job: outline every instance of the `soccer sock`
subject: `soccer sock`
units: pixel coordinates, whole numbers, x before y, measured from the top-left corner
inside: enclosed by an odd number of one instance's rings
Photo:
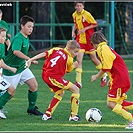
[[[34,109],[38,95],[38,91],[32,92],[29,90],[28,93],[28,97],[29,105],[28,109],[29,107],[29,110]]]
[[[76,82],[80,82],[81,84],[81,78],[82,72],[82,68],[76,68]]]
[[[78,114],[79,102],[79,100],[80,94],[72,93],[71,98],[71,115],[72,117]]]
[[[124,107],[121,106],[123,105],[117,104],[116,105],[113,109],[112,111],[120,115],[126,119],[126,120],[131,121],[133,120],[132,114],[125,110]]]
[[[123,107],[130,110],[133,110],[133,102],[131,102],[124,100],[122,104]]]
[[[53,99],[52,99],[50,104],[49,105],[48,109],[46,110],[46,114],[47,116],[51,116],[60,102],[62,99],[62,97],[58,95],[54,95]]]
[[[7,90],[0,98],[0,109],[2,109],[8,101],[10,98],[11,94],[7,93],[9,92]]]

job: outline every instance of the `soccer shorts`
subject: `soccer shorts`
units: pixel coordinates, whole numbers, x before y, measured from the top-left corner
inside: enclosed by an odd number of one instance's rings
[[[92,54],[96,51],[94,47],[90,44],[83,44],[79,43],[80,45],[80,52],[83,52],[87,54]]]
[[[53,78],[49,76],[43,76],[43,79],[46,84],[50,87],[51,91],[56,92],[60,90],[65,90],[69,89],[69,88],[72,83],[71,82],[66,80],[62,78]]]
[[[6,80],[2,77],[0,79],[0,92],[7,90],[10,86],[11,84]]]
[[[20,73],[13,76],[9,76],[3,75],[3,77],[15,87],[16,90],[17,87],[19,82],[22,86],[27,80],[34,78],[35,78],[33,74],[29,68],[26,68],[25,70]]]
[[[118,100],[123,97],[123,94],[127,94],[125,93],[129,90],[130,86],[125,86],[127,87],[117,88],[113,88],[109,89],[108,94],[108,99],[107,97],[108,101],[112,101],[116,102],[120,101]],[[124,100],[124,99],[123,98],[123,100]]]

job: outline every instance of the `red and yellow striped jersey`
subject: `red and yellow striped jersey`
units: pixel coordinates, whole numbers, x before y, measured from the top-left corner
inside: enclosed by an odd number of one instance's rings
[[[99,44],[97,50],[98,57],[100,58],[102,65],[102,69],[103,71],[107,71],[110,78],[110,83],[113,83],[113,87],[114,86],[117,88],[128,86],[130,85],[130,80],[127,67],[124,61],[120,55],[118,54],[111,48],[105,43],[107,42],[103,42]]]
[[[83,28],[88,26],[92,24],[95,25],[97,25],[97,23],[91,14],[87,11],[83,9],[81,13],[79,13],[76,11],[72,14],[73,20],[76,25],[77,29],[79,30],[83,29]],[[87,44],[87,38],[90,38],[92,35],[94,31],[94,29],[92,28],[87,30],[86,29],[85,33],[81,34],[78,35],[76,39],[79,43],[86,44]]]
[[[63,77],[67,71],[68,72],[69,72],[73,70],[73,58],[69,52],[65,47],[65,49],[61,48],[54,48],[46,52],[46,58],[45,56],[46,60],[45,61],[42,70],[43,68],[43,72],[45,72],[45,76],[50,76],[54,78],[61,77]]]

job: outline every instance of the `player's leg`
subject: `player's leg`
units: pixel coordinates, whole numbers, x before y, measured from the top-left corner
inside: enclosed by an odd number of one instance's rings
[[[79,121],[80,119],[79,115],[78,117],[79,103],[79,98],[80,96],[79,89],[75,84],[71,84],[71,87],[70,85],[69,89],[72,93],[71,98],[71,113],[69,119],[69,121]]]
[[[84,52],[80,51],[78,54],[76,60],[77,58],[78,66],[75,71],[76,71],[76,81],[75,85],[80,88],[82,87],[82,62],[84,54]]]
[[[29,68],[26,68],[21,74],[20,84],[22,84],[26,83],[29,87],[28,94],[28,99],[29,105],[27,111],[27,113],[31,115],[32,114],[39,116],[42,116],[43,114],[43,113],[39,111],[37,105],[36,107],[36,103],[38,96],[38,84],[33,74],[30,70]]]
[[[42,118],[42,120],[46,120],[44,121],[51,119],[52,119],[52,115],[60,102],[61,102],[62,98],[64,94],[64,91],[62,90],[57,90],[59,91],[55,92],[55,94],[48,107],[45,113]]]
[[[45,77],[45,73],[42,74],[42,75],[44,82],[47,83],[47,84],[49,87],[52,93],[53,91],[55,94],[48,107],[46,110],[45,114],[43,115],[42,120],[47,121],[45,120],[50,120],[52,117],[52,115],[57,107],[61,101],[64,94],[64,90],[67,89],[68,89],[69,85],[69,81],[66,80],[62,78],[57,78],[57,79],[46,76]]]
[[[111,110],[117,114],[121,115],[122,117],[129,121],[129,125],[125,128],[128,129],[133,129],[133,117],[131,113],[129,112],[120,104],[109,101],[108,102],[108,106]]]
[[[129,110],[133,110],[133,102],[131,102],[124,99],[127,99],[127,97],[126,93],[123,93],[121,97],[119,98],[119,102],[124,108]],[[131,87],[127,87],[127,89],[129,88]]]
[[[133,129],[133,115],[129,112],[128,112],[126,108],[123,108],[125,107],[121,105],[123,104],[121,104],[126,97],[125,93],[121,92],[126,89],[126,88],[121,88],[123,89],[119,88],[117,90],[112,88],[109,90],[109,94],[113,94],[114,96],[113,98],[109,97],[111,95],[108,95],[107,105],[111,110],[117,114],[121,115],[122,117],[129,121],[129,125],[125,128],[129,129]],[[128,86],[127,88],[128,89]]]
[[[6,104],[11,98],[12,97],[14,96],[15,89],[10,83],[5,80],[2,80],[0,85],[0,89],[3,91],[7,91],[0,97],[0,117],[1,119],[5,119],[6,117],[2,109],[3,109],[3,108]]]

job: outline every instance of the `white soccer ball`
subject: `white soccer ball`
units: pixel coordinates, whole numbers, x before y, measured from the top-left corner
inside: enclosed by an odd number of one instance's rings
[[[95,108],[90,108],[86,113],[85,117],[88,123],[89,122],[100,122],[102,119],[102,113],[99,109]]]

